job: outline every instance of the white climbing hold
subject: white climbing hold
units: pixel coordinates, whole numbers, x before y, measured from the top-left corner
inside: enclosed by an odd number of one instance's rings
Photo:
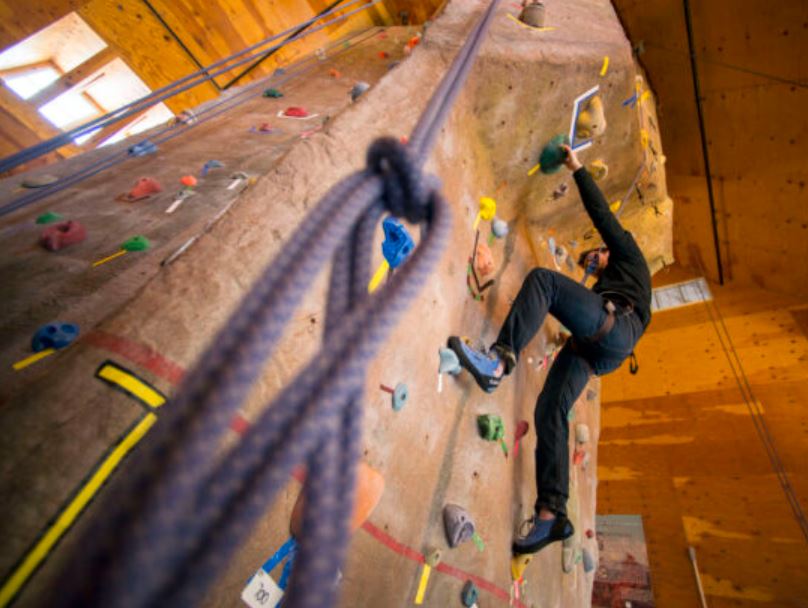
[[[575,550],[571,547],[564,546],[562,550],[562,568],[565,573],[568,573],[572,572],[575,564]]]
[[[584,444],[589,442],[590,438],[590,431],[588,426],[584,423],[580,423],[575,426],[576,441],[580,444]]]
[[[503,238],[508,235],[509,229],[506,221],[496,218],[492,222],[492,232],[496,238]]]

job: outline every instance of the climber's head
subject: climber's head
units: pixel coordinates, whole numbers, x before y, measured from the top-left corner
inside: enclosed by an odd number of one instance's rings
[[[586,273],[592,275],[599,275],[602,270],[606,268],[609,258],[609,249],[603,246],[582,252],[578,260],[578,265],[585,270]]]

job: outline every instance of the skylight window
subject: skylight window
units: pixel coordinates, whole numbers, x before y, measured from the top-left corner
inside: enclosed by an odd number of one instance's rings
[[[68,130],[72,127],[76,126],[100,114],[99,109],[90,101],[80,93],[70,91],[58,97],[39,109],[40,113],[44,116],[57,127],[63,130]]]
[[[713,299],[707,283],[704,278],[699,278],[694,280],[665,286],[653,289],[652,294],[652,311],[658,311],[676,308]]]
[[[60,74],[56,68],[50,65],[43,65],[38,67],[34,67],[26,71],[14,73],[7,75],[3,79],[7,86],[23,99],[27,99],[59,78]]]

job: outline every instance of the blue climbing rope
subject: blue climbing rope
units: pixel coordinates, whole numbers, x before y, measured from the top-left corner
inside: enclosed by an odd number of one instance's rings
[[[114,497],[108,496],[94,524],[77,545],[81,554],[70,560],[50,600],[56,606],[102,607],[197,606],[217,574],[222,571],[299,463],[307,465],[302,531],[284,605],[299,608],[331,607],[336,601],[335,576],[344,559],[348,539],[361,431],[362,401],[366,368],[441,256],[449,234],[450,211],[438,188],[436,179],[421,172],[429,149],[466,75],[500,0],[492,0],[427,106],[428,126],[416,126],[421,148],[407,147],[392,138],[377,139],[368,150],[366,167],[336,184],[304,220],[275,260],[265,270],[187,378],[135,458],[127,477],[121,478]],[[228,423],[249,393],[315,275],[332,260],[322,348],[266,408],[234,447],[222,454],[217,449],[228,430]],[[367,294],[374,233],[385,212],[421,226],[420,244],[387,284],[372,295]]]
[[[21,209],[103,172],[132,158],[124,149],[92,162],[69,175],[46,187],[33,190],[0,207],[0,217]],[[174,125],[164,127],[149,135],[148,140],[158,145],[185,134],[191,129],[212,119],[260,95],[269,82],[263,79],[239,89],[236,94],[226,96],[197,112],[195,121],[181,127]],[[282,86],[297,77],[304,75],[321,62],[312,54],[294,63],[292,68],[287,68],[283,77],[273,82],[274,86]],[[343,47],[330,55],[331,59],[349,50],[343,46],[346,42],[359,45],[373,35],[373,30],[354,33],[325,48]],[[220,106],[226,106],[215,112]]]
[[[72,142],[75,138],[132,116],[167,99],[197,86],[263,55],[268,52],[277,50],[288,44],[313,34],[372,6],[382,0],[368,0],[368,3],[313,28],[302,30],[302,28],[342,10],[362,0],[349,0],[347,5],[334,8],[292,27],[184,77],[124,106],[47,140],[34,145],[0,160],[0,174]],[[294,35],[269,48],[250,53],[269,43],[290,34]],[[229,65],[224,65],[240,57],[238,61]]]

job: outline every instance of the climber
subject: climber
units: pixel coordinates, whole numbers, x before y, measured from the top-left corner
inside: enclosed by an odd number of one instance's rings
[[[534,553],[553,542],[567,538],[573,534],[573,526],[566,516],[569,476],[568,433],[568,413],[593,373],[599,376],[615,370],[633,353],[633,349],[650,321],[651,291],[650,273],[642,253],[632,235],[623,229],[591,176],[568,146],[564,146],[566,166],[572,171],[585,208],[606,245],[586,252],[578,263],[598,278],[591,290],[558,272],[537,267],[528,274],[507,316],[496,341],[489,350],[477,350],[455,335],[449,338],[448,345],[457,355],[462,366],[471,373],[480,387],[489,393],[496,389],[502,377],[512,372],[518,360],[519,354],[539,330],[548,311],[572,332],[550,370],[535,408],[535,426],[538,435],[535,459],[538,496],[528,532],[513,542],[514,554]]]

